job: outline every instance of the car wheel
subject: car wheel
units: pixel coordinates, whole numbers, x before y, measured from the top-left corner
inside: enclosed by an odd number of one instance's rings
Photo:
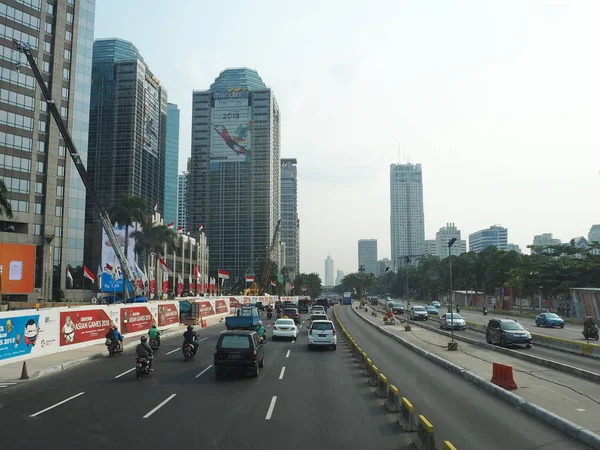
[[[254,369],[252,373],[252,376],[255,378],[259,376],[260,371],[259,364],[257,364]]]
[[[486,341],[488,344],[492,344],[492,342],[491,338],[489,334],[486,334]]]
[[[560,327],[562,330],[564,328],[564,324],[561,324]]]
[[[526,348],[531,348],[532,344],[526,344]]]
[[[536,324],[536,327],[539,327],[540,325],[536,320],[535,326]]]
[[[332,346],[332,350],[335,351],[337,346],[335,345],[337,344],[333,344]]]
[[[264,366],[264,357],[263,357],[260,362],[259,365],[260,368],[263,368]]]
[[[501,336],[499,343],[500,346],[502,347],[506,347],[506,341],[504,336]]]

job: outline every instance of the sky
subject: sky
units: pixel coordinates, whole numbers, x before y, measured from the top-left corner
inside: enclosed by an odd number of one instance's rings
[[[324,260],[330,253],[338,270],[357,271],[357,239],[377,238],[379,259],[390,256],[389,203],[390,163],[408,162],[423,164],[425,239],[433,239],[437,230],[452,221],[467,239],[469,234],[497,223],[508,228],[508,239],[526,251],[536,234],[551,233],[564,241],[587,234],[591,225],[600,222],[600,132],[600,60],[598,56],[600,1],[457,0],[421,1],[306,0],[300,3],[277,0],[230,1],[182,0],[97,0],[95,38],[116,37],[132,41],[181,111],[179,168],[183,170],[190,155],[192,90],[206,89],[226,67],[253,67],[274,92],[281,112],[281,157],[298,159],[301,272],[324,272]]]

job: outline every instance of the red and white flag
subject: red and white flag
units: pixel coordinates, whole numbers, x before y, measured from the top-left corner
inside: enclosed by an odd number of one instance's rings
[[[70,281],[72,287],[73,283],[73,277],[70,270],[68,266],[67,265],[66,271],[66,275],[68,280]]]
[[[203,224],[199,224],[199,229],[198,227],[199,232],[202,232],[204,228]]]
[[[291,282],[290,285],[290,289],[294,289],[295,286],[293,282]]]
[[[178,227],[176,231],[177,234],[180,235],[183,233],[184,227],[182,226],[180,227]]]
[[[168,266],[165,260],[161,257],[159,260],[159,264],[162,269],[170,275],[174,274]]]
[[[150,268],[148,269],[149,277],[149,291],[150,295],[154,295],[156,291],[156,280],[152,269]]]
[[[175,228],[175,224],[176,223],[172,222],[168,224],[167,223],[167,228],[171,230],[173,230]]]
[[[169,290],[169,283],[168,279],[165,279],[162,284],[162,290],[163,294],[168,294]]]
[[[188,274],[188,289],[190,293],[193,293],[194,287],[194,285],[192,279],[192,275],[190,274]]]
[[[245,276],[245,280],[247,283],[251,283],[255,281],[255,279],[254,275],[247,275]]]
[[[197,265],[194,265],[194,277],[195,279],[199,279],[200,277],[200,275]]]
[[[276,285],[277,285],[275,281],[271,281],[271,286],[276,287]]]
[[[155,201],[154,204],[153,210],[156,212],[158,211],[158,201]]]
[[[84,278],[88,278],[92,283],[95,282],[96,279],[92,272],[84,265]]]
[[[224,279],[229,279],[230,272],[228,271],[219,269],[218,272],[218,277]]]
[[[183,279],[181,274],[178,274],[178,275],[177,293],[180,297],[183,292]]]

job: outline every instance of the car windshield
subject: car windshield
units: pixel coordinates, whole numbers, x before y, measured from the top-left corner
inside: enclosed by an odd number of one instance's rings
[[[427,309],[437,309],[433,306],[428,306]]]
[[[402,304],[398,302],[394,302],[393,305],[393,307],[399,308],[397,307],[402,307]]]
[[[512,322],[508,321],[510,322],[503,322],[502,324],[502,328],[505,330],[524,330],[524,329],[520,323],[516,322]]]
[[[546,316],[546,318],[558,319],[560,318],[557,314],[553,313],[548,313],[544,316]]]
[[[246,335],[226,335],[222,337],[220,348],[223,349],[250,349],[250,337]]]
[[[275,325],[285,326],[288,325],[294,325],[294,321],[290,319],[282,319],[276,321]]]
[[[456,313],[452,313],[454,314],[446,314],[446,318],[449,319],[455,320],[458,319],[463,319],[461,315]]]
[[[312,328],[316,330],[331,330],[333,327],[332,323],[328,322],[318,322],[313,324]]]
[[[414,309],[414,311],[424,311],[425,309],[424,307],[420,306],[415,306]]]

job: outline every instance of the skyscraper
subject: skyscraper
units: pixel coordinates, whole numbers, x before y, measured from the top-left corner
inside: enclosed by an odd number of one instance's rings
[[[376,277],[378,273],[377,254],[377,239],[362,239],[358,241],[358,270],[362,265],[366,273],[373,273]]]
[[[299,272],[299,221],[297,208],[298,204],[297,193],[297,161],[294,157],[293,159],[281,159],[281,240],[285,245],[285,261],[282,261],[281,266],[287,268],[290,277],[292,281]]]
[[[181,226],[186,227],[187,225],[187,194],[188,174],[184,173],[178,175],[177,192],[177,213],[176,228]]]
[[[178,178],[179,135],[180,111],[177,105],[168,102],[167,106],[166,129],[165,160],[164,206],[164,214],[163,218],[165,223],[177,222],[178,214],[178,198],[177,194],[178,184],[172,181]]]
[[[412,164],[390,164],[390,203],[391,209],[390,222],[392,263],[396,269],[405,265],[405,258],[408,257],[410,263],[414,263],[415,259],[425,253],[424,221],[423,198],[422,169],[421,164]]]
[[[330,255],[329,254],[325,260],[324,269],[325,269],[324,274],[324,286],[333,286],[334,284],[333,271],[334,273],[334,262]]]
[[[13,209],[14,218],[0,217],[0,242],[36,245],[34,287],[41,290],[34,294],[29,290],[11,292],[4,287],[3,294],[11,294],[12,300],[51,300],[54,289],[66,289],[66,268],[71,265],[74,284],[67,286],[76,288],[65,295],[72,300],[82,300],[85,198],[86,192],[83,184],[67,153],[64,142],[42,96],[24,55],[14,49],[12,39],[18,39],[30,46],[54,100],[59,109],[83,162],[88,158],[88,141],[91,59],[95,14],[95,0],[85,0],[47,3],[40,0],[3,2],[0,38],[2,47],[0,97],[0,174],[8,190],[8,197]],[[33,272],[33,264],[22,269]]]
[[[124,192],[146,200],[147,210],[151,211],[156,201],[159,212],[164,210],[166,117],[167,113],[167,92],[150,70],[135,46],[126,40],[112,38],[95,40],[93,48],[92,77],[88,166],[91,180],[103,208],[107,209],[120,203]],[[89,201],[86,212],[86,265],[96,268],[101,259],[101,241],[100,226]],[[167,182],[175,183],[174,179]]]
[[[490,246],[494,246],[500,250],[505,250],[508,242],[507,237],[508,231],[506,228],[496,225],[490,226],[490,228],[478,231],[469,235],[469,250],[478,253]]]
[[[188,225],[193,231],[201,222],[208,237],[210,252],[210,271],[214,274],[218,268],[228,270],[234,283],[246,273],[257,273],[266,257],[280,216],[280,117],[279,108],[272,91],[264,83],[256,71],[246,68],[236,68],[223,70],[207,90],[193,91],[191,176],[188,185]],[[279,252],[275,249],[270,256],[279,264]]]
[[[339,269],[338,268],[336,276],[335,285],[339,285],[343,279],[345,275],[345,272]]]
[[[442,259],[443,259],[449,256],[449,251],[448,242],[455,237],[457,240],[452,247],[452,255],[456,256],[466,252],[466,241],[461,239],[461,231],[457,229],[454,223],[448,223],[445,227],[440,228],[436,235],[436,255]]]

